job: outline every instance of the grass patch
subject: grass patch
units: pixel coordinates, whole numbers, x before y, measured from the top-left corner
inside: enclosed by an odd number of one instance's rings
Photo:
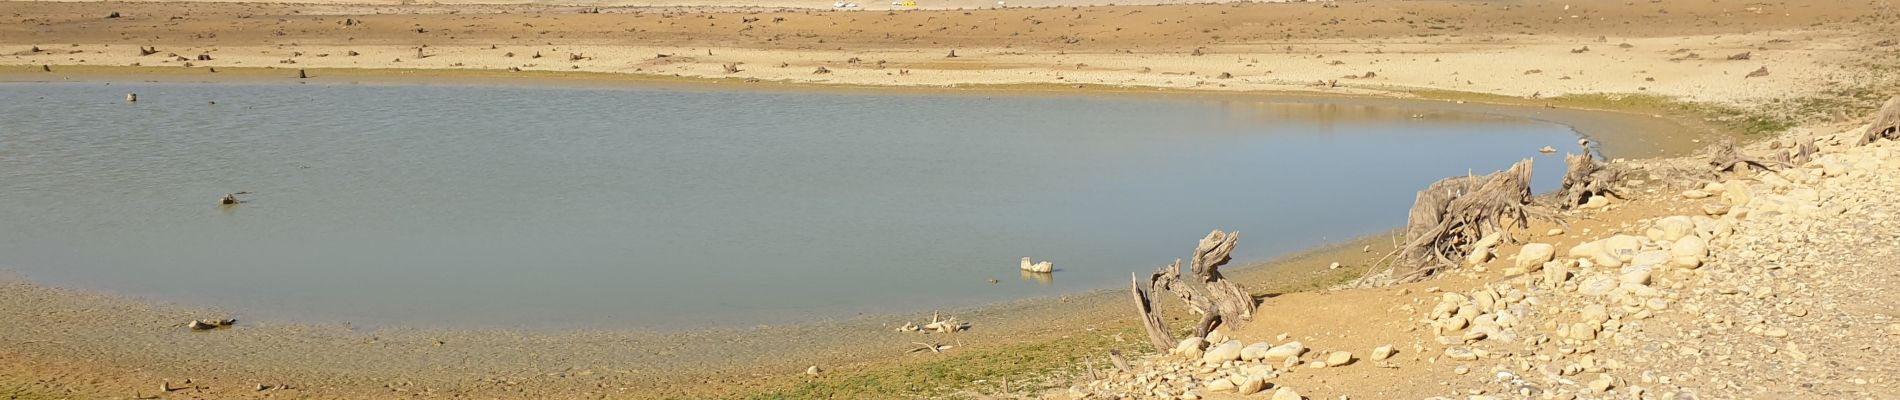
[[[1083,358],[1101,358],[1096,364],[1098,369],[1108,366],[1105,356],[1110,348],[1119,348],[1131,359],[1141,354],[1146,336],[1129,325],[1117,328],[1042,341],[1021,343],[999,348],[963,351],[959,348],[946,355],[930,355],[910,354],[903,357],[940,357],[932,360],[861,372],[822,377],[787,388],[736,397],[747,400],[798,399],[901,398],[935,397],[995,393],[1000,392],[999,380],[1008,378],[1014,393],[1034,390],[1054,373],[1078,368]],[[1114,339],[1118,334],[1130,341],[1117,343]]]

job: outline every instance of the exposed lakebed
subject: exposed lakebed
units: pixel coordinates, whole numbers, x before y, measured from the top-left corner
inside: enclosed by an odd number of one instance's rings
[[[1186,254],[1210,228],[1241,231],[1236,258],[1244,263],[1387,230],[1401,223],[1417,189],[1445,176],[1489,172],[1526,157],[1538,158],[1536,190],[1551,190],[1561,172],[1561,154],[1537,155],[1543,145],[1573,151],[1577,133],[1565,125],[1512,116],[1342,101],[1242,97],[1172,98],[791,92],[647,88],[559,88],[227,84],[0,84],[0,265],[47,284],[219,307],[262,318],[435,326],[687,327],[771,323],[975,304],[1125,285],[1131,271],[1147,271]],[[1020,256],[1056,262],[1053,279],[1018,274]],[[219,207],[219,195],[250,190],[242,206]]]

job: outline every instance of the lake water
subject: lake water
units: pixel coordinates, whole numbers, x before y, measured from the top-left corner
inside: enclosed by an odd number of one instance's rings
[[[1129,275],[1187,256],[1198,239],[1214,228],[1241,231],[1236,263],[1263,260],[1301,249],[1385,231],[1401,224],[1416,191],[1442,177],[1501,169],[1523,157],[1537,157],[1537,189],[1550,190],[1561,173],[1561,155],[1537,156],[1539,146],[1573,149],[1577,133],[1563,125],[1504,116],[1267,99],[1025,96],[748,91],[668,88],[563,88],[230,84],[0,83],[0,266],[46,284],[226,308],[255,319],[466,327],[533,326],[670,328],[802,321],[872,312],[912,311],[1125,286]],[[1050,283],[1018,275],[1019,256],[1056,262]],[[215,203],[222,194],[242,191],[247,203],[227,209]]]

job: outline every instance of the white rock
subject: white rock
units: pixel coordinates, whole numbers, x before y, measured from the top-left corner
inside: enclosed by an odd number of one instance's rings
[[[1371,358],[1376,361],[1382,361],[1388,359],[1393,356],[1396,352],[1393,346],[1388,344],[1377,347],[1371,351]]]
[[[1275,360],[1291,358],[1295,358],[1306,351],[1302,343],[1296,341],[1283,344],[1272,348],[1267,351],[1263,359],[1268,360]]]
[[[1580,311],[1581,316],[1584,321],[1599,323],[1603,323],[1609,321],[1609,316],[1606,305],[1592,303],[1586,306]]]
[[[1620,283],[1643,285],[1647,285],[1650,281],[1653,271],[1653,266],[1647,265],[1631,265],[1623,268],[1620,272],[1618,279]]]
[[[1291,388],[1281,387],[1274,392],[1270,400],[1301,400],[1304,398]]]
[[[1692,189],[1693,190],[1684,191],[1682,194],[1683,197],[1689,199],[1700,199],[1710,197],[1711,193],[1702,190],[1698,190]]]
[[[1206,345],[1205,340],[1199,337],[1189,337],[1178,343],[1173,353],[1192,359],[1200,358],[1203,354],[1202,348]]]
[[[1237,387],[1237,393],[1243,395],[1250,395],[1259,392],[1265,388],[1265,378],[1260,376],[1249,376]]]
[[[1204,389],[1209,392],[1222,392],[1235,391],[1237,388],[1235,384],[1226,379],[1215,379],[1209,381],[1204,385]]]
[[[1333,367],[1345,365],[1350,363],[1353,361],[1353,357],[1350,352],[1342,351],[1335,351],[1328,355],[1325,361],[1325,365],[1328,367]]]
[[[1645,243],[1646,238],[1627,235],[1616,235],[1602,241],[1605,252],[1624,262],[1631,260],[1642,248]]]
[[[1523,246],[1517,255],[1514,262],[1514,266],[1528,270],[1533,267],[1541,268],[1544,263],[1552,260],[1555,254],[1555,249],[1553,245],[1542,243],[1531,243]]]
[[[1495,247],[1502,239],[1502,234],[1498,232],[1494,232],[1486,235],[1473,245],[1472,250],[1465,259],[1465,266],[1474,266],[1489,261]]]
[[[1217,364],[1236,360],[1240,358],[1243,345],[1237,341],[1228,341],[1212,347],[1205,351],[1202,361],[1211,364]]]
[[[1671,254],[1665,251],[1659,250],[1640,251],[1631,261],[1631,264],[1637,266],[1656,266],[1665,264],[1672,258]]]
[[[1605,274],[1598,273],[1583,277],[1578,285],[1578,291],[1583,294],[1594,296],[1599,296],[1607,294],[1613,290],[1618,286],[1618,279]]]
[[[1271,344],[1263,342],[1259,342],[1248,345],[1242,348],[1240,359],[1246,361],[1254,361],[1266,358],[1266,352],[1272,348]]]
[[[1467,361],[1477,360],[1477,356],[1475,352],[1468,348],[1462,347],[1453,347],[1445,349],[1446,356],[1454,360]]]
[[[1738,180],[1730,180],[1723,183],[1722,200],[1731,206],[1737,207],[1746,205],[1752,198],[1751,192],[1746,183]]]

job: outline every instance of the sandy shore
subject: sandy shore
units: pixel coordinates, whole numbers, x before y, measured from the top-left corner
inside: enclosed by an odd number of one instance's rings
[[[1615,136],[1601,140],[1609,154],[1665,155],[1702,133],[1767,131],[1832,124],[1837,112],[1860,113],[1893,87],[1892,64],[1895,15],[1846,0],[1767,5],[1697,0],[1624,4],[1429,0],[1401,2],[1345,1],[1332,8],[1319,3],[1089,6],[1072,8],[832,12],[803,3],[754,2],[741,9],[699,7],[691,2],[610,4],[595,15],[573,6],[448,4],[104,3],[0,2],[0,81],[94,80],[109,77],[186,80],[274,79],[340,83],[416,77],[483,80],[507,75],[550,81],[706,82],[745,88],[826,85],[878,88],[1093,91],[1097,94],[1211,92],[1250,97],[1261,92],[1397,97],[1522,106],[1610,109],[1659,115],[1672,123],[1583,127]],[[1140,343],[1122,293],[1089,294],[956,312],[979,328],[950,337],[903,336],[889,331],[898,321],[868,319],[690,333],[356,330],[346,326],[252,324],[215,332],[189,332],[179,322],[220,315],[214,310],[44,288],[12,278],[0,292],[0,314],[13,322],[0,331],[0,391],[17,397],[312,398],[478,397],[483,398],[702,398],[777,392],[787,397],[885,397],[936,393],[1002,377],[1042,383],[1042,370],[1111,348],[1132,349]],[[1391,293],[1418,288],[1273,296],[1263,307],[1277,312],[1244,334],[1301,330],[1343,339],[1332,347],[1368,344],[1417,317],[1400,311]],[[1245,269],[1239,277],[1260,295],[1326,286],[1357,270],[1326,270],[1330,262],[1367,266],[1381,253],[1377,239],[1282,260],[1280,266]],[[1352,388],[1452,378],[1451,372],[1404,373],[1374,379],[1355,369],[1303,375],[1286,383],[1361,398],[1424,396],[1433,388],[1371,396]],[[1670,201],[1594,215],[1602,230],[1677,209]],[[958,350],[942,355],[904,354],[911,341],[958,341]],[[1477,285],[1476,276],[1429,285]],[[828,370],[815,378],[801,373],[812,364]],[[966,389],[975,397],[1003,397],[989,390]],[[188,389],[158,394],[159,382]]]

